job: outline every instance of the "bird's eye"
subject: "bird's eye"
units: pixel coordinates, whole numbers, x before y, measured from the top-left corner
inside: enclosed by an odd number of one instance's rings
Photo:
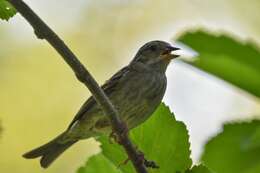
[[[153,46],[150,46],[150,50],[152,51],[156,51],[157,47],[155,45],[151,45]]]

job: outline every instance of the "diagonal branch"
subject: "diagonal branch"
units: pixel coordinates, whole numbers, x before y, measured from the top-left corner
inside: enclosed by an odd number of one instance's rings
[[[113,130],[117,135],[120,141],[120,143],[124,148],[129,158],[132,162],[135,168],[138,173],[147,173],[146,169],[144,165],[140,160],[138,153],[131,141],[129,139],[127,133],[122,133],[124,130],[124,126],[118,115],[118,111],[114,107],[107,96],[105,95],[104,91],[100,88],[98,84],[88,71],[78,59],[75,55],[49,26],[44,23],[34,12],[26,3],[21,0],[8,0],[16,9],[30,24],[34,29],[36,36],[40,39],[44,39],[48,41],[52,46],[61,56],[72,69],[77,77],[79,81],[85,84],[85,85],[90,91],[99,105],[102,107],[106,115],[110,118]]]

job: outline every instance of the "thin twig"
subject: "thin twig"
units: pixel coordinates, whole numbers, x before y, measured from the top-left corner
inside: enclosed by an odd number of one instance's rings
[[[97,102],[103,109],[106,115],[110,118],[113,130],[117,135],[129,158],[132,162],[135,168],[138,173],[147,173],[147,171],[143,163],[144,162],[140,162],[139,156],[137,151],[132,143],[129,139],[127,133],[121,133],[124,131],[124,127],[123,123],[119,118],[118,111],[114,107],[108,98],[95,80],[88,71],[78,59],[75,55],[48,25],[45,24],[37,15],[26,3],[21,0],[8,0],[16,9],[30,24],[34,29],[36,36],[40,39],[44,39],[48,41],[52,46],[61,56],[72,69],[79,81],[85,84],[85,85],[90,91]]]

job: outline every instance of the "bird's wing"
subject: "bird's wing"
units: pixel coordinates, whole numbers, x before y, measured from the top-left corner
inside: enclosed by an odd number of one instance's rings
[[[112,76],[109,80],[104,83],[101,87],[104,91],[107,96],[109,96],[116,88],[121,78],[127,74],[129,70],[129,68],[128,66],[123,68],[122,69]],[[69,123],[68,129],[70,129],[73,125],[73,124],[79,120],[84,116],[88,114],[87,113],[96,103],[96,102],[92,95],[82,106],[79,111],[74,118],[70,124]]]

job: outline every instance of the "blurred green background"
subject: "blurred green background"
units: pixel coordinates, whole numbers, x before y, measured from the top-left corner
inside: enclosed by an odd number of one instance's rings
[[[203,28],[217,32],[226,33],[240,40],[250,40],[259,45],[260,41],[260,22],[259,18],[260,0],[221,0],[217,1],[195,0],[112,0],[103,1],[85,0],[70,1],[66,0],[59,2],[48,0],[28,1],[28,4],[59,34],[72,49],[101,84],[119,69],[130,61],[139,47],[145,42],[157,39],[169,41],[175,38],[183,32],[190,29]],[[61,172],[73,172],[84,163],[88,157],[99,151],[98,143],[93,140],[82,141],[70,149],[49,168],[45,170],[41,169],[37,160],[29,161],[20,157],[23,153],[49,140],[65,129],[81,105],[90,94],[87,89],[76,80],[72,72],[55,51],[45,42],[36,39],[31,28],[22,17],[18,14],[8,22],[1,21],[0,34],[0,99],[1,106],[0,113],[1,132],[0,143],[0,172],[24,173],[31,172],[44,172],[48,173]],[[192,155],[194,160],[198,159],[203,143],[220,129],[220,125],[225,121],[250,118],[260,114],[260,103],[258,99],[218,79],[185,64],[181,60],[171,63],[167,73],[168,79],[168,87],[164,100],[172,109],[178,119],[182,120],[187,124],[191,138]],[[186,56],[193,54],[188,51]]]

